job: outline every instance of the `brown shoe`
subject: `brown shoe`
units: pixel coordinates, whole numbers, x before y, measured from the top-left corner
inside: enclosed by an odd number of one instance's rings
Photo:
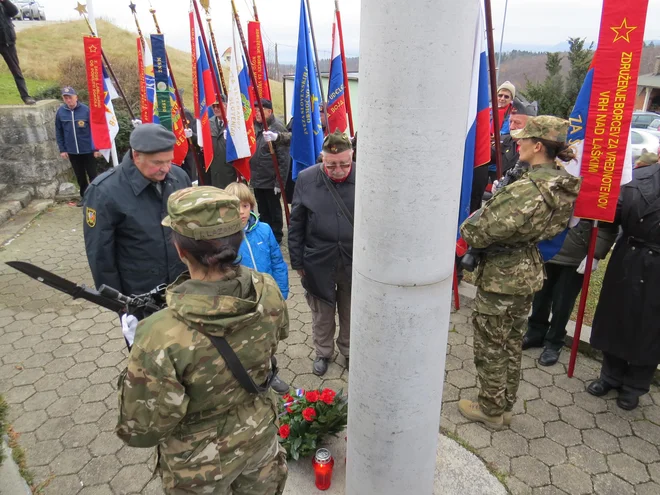
[[[512,419],[513,415],[512,411],[505,411],[502,416],[503,420],[503,425],[506,426],[510,426]]]
[[[482,411],[478,403],[467,400],[459,400],[458,406],[460,413],[465,417],[473,421],[480,422],[490,429],[497,430],[501,429],[503,426],[503,415],[493,416],[488,416]]]

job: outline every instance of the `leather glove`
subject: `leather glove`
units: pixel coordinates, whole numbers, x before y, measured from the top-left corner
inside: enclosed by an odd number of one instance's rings
[[[264,131],[263,134],[264,140],[267,142],[273,142],[278,139],[279,134],[275,132],[271,131]]]
[[[193,132],[192,129],[188,128],[184,129],[185,138],[188,138],[186,139],[194,137],[193,136]]]
[[[580,274],[584,274],[586,269],[587,257],[585,257],[580,264],[577,269],[576,272]],[[594,258],[592,261],[592,272],[596,271],[599,263],[599,260],[598,260]]]
[[[275,188],[274,186],[274,191],[275,195],[277,195],[281,193],[281,192],[280,188],[276,186]]]
[[[138,323],[138,319],[133,315],[127,314],[121,315],[122,332],[126,340],[131,347],[134,341],[136,330]]]

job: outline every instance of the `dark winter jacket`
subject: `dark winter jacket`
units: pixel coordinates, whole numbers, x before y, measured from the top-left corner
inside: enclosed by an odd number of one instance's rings
[[[578,267],[587,254],[592,223],[590,220],[582,220],[574,227],[569,229],[568,233],[559,253],[552,258],[549,262],[554,264],[572,266]],[[617,229],[610,224],[601,223],[599,227],[595,253],[595,259],[600,260],[605,259],[616,239]]]
[[[660,296],[660,209],[660,164],[636,169],[633,180],[622,187],[614,224],[622,226],[622,235],[618,238],[607,267],[594,319],[590,342],[593,347],[636,365],[656,365],[660,363]]]
[[[251,214],[248,224],[244,230],[245,236],[240,248],[239,253],[241,257],[241,265],[251,268],[259,272],[268,274],[272,276],[276,282],[284,299],[288,299],[289,288],[288,271],[288,267],[283,258],[281,250],[269,225],[260,222],[256,214],[252,213]]]
[[[88,106],[82,103],[78,102],[77,106],[72,110],[65,104],[58,109],[55,120],[56,138],[59,150],[71,154],[87,154],[96,151],[93,141],[90,125],[90,110]]]
[[[232,182],[236,182],[237,178],[236,169],[226,161],[226,139],[224,135],[225,128],[222,120],[216,117],[212,117],[210,122],[211,132],[213,141],[214,153],[213,160],[210,166],[211,176],[211,185],[215,187],[223,189]]]
[[[268,145],[263,136],[263,126],[255,121],[254,125],[257,141],[256,146],[256,150],[250,161],[251,176],[250,181],[250,185],[256,189],[272,189],[277,186],[280,187],[277,182],[272,159]],[[279,173],[284,183],[287,179],[290,157],[288,144],[283,144],[273,143],[279,166]],[[268,121],[268,126],[269,130],[278,133],[286,132],[286,127],[272,115]]]
[[[340,259],[349,279],[351,275],[353,244],[353,227],[336,204],[323,178],[322,165],[316,165],[306,169],[299,174],[296,183],[292,206],[289,231],[289,251],[292,269],[305,271],[302,281],[303,287],[312,295],[331,305],[335,305],[335,271]],[[348,178],[343,183],[332,183],[351,214],[354,215],[355,185],[355,163]]]
[[[84,193],[84,234],[87,257],[96,287],[104,283],[127,295],[144,293],[163,283],[171,283],[186,270],[170,240],[171,228],[160,225],[167,212],[167,201],[172,192],[191,186],[190,179],[182,168],[174,165],[163,182],[163,190],[160,198],[154,183],[143,176],[134,164],[131,154],[127,154],[118,168],[113,168],[96,178]]]
[[[0,45],[14,45],[16,40],[16,35],[12,19],[19,11],[17,7],[9,0],[5,0],[4,2],[0,2]]]

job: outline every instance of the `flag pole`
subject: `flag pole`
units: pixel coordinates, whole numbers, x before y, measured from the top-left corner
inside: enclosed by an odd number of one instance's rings
[[[354,137],[355,133],[350,96],[350,92],[347,67],[343,37],[343,33],[341,21],[341,16],[339,8],[338,0],[335,0],[335,9],[339,39],[343,70],[345,101],[349,123],[350,135]]]
[[[220,79],[220,84],[223,94],[227,96],[227,87],[222,69],[220,65],[220,59],[219,52],[217,47],[216,40],[212,26],[212,19],[210,15],[209,9],[205,9],[206,17],[207,22],[212,45],[215,57],[216,64],[218,67],[218,75]]]
[[[269,151],[272,159],[275,175],[281,194],[284,206],[284,210],[286,218],[287,226],[290,224],[290,215],[285,190],[285,185],[279,170],[279,164],[272,142],[268,142]],[[256,94],[257,106],[262,120],[263,132],[268,132],[268,126],[265,115],[254,71],[251,62],[246,62],[254,90]],[[234,0],[231,0],[235,23],[241,40],[242,47],[246,57],[249,57],[246,42]],[[237,54],[232,54],[232,56],[237,56]]]
[[[501,151],[499,114],[497,104],[497,76],[496,72],[492,17],[491,0],[485,0],[485,13],[487,34],[488,54],[490,83],[491,95],[491,103],[493,123],[495,151],[495,155],[497,174],[497,179],[502,178],[502,162]]]
[[[185,114],[183,100],[180,94],[172,68],[169,57],[169,54],[166,54],[166,61],[175,96],[178,106],[179,115],[186,129],[191,129],[190,123]],[[192,153],[197,173],[197,178],[200,185],[205,185],[205,183],[201,165],[199,161],[199,157],[197,152],[197,148],[191,138],[187,138],[189,149]],[[143,36],[140,29],[134,5],[131,1],[132,7],[129,6],[133,12],[136,24],[138,28],[138,32],[141,38],[143,46],[146,46],[146,41]],[[157,34],[162,34],[157,18],[155,9],[151,6],[149,10],[153,18]]]
[[[454,266],[453,277],[453,284],[454,306],[457,311],[458,310],[460,309],[460,299],[458,285],[458,277],[456,265]]]
[[[598,234],[598,221],[594,221],[592,225],[588,250],[580,300],[578,310],[575,329],[569,362],[567,374],[569,378],[573,377],[579,344],[587,298],[588,294],[593,262]]]
[[[498,82],[499,80],[499,73],[501,65],[502,52],[503,48],[503,42],[505,30],[506,21],[508,6],[508,0],[505,0],[505,4],[504,15],[503,19],[501,36],[499,49],[497,66],[497,70]]]
[[[305,0],[307,7],[307,12],[313,44],[316,64],[317,74],[321,96],[321,99],[324,106],[324,118],[327,130],[329,128],[328,121],[328,113],[325,108],[326,104],[325,96],[323,86],[321,73],[318,54],[315,34],[311,11],[310,4],[309,0]]]

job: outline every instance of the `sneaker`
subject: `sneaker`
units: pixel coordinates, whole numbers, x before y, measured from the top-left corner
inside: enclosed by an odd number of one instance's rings
[[[23,100],[26,105],[34,105],[36,104],[36,100],[32,97],[28,96]]]
[[[502,416],[503,420],[503,425],[506,426],[510,426],[512,421],[513,414],[512,411],[505,411]]]
[[[318,376],[323,376],[327,372],[328,364],[329,359],[321,357],[317,357],[314,361],[313,366],[313,373]]]
[[[270,386],[274,391],[280,395],[283,395],[289,392],[290,386],[286,383],[284,382],[276,375],[271,382]]]
[[[473,421],[480,422],[490,429],[497,430],[501,429],[503,426],[503,415],[491,416],[486,415],[481,409],[478,403],[467,400],[460,400],[458,404],[460,413],[465,417]]]

